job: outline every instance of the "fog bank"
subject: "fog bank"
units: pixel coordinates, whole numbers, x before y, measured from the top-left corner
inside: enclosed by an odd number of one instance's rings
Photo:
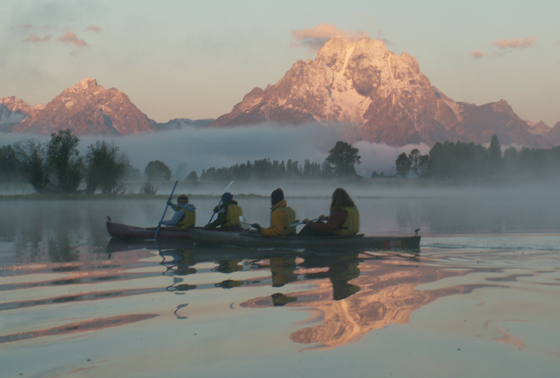
[[[274,160],[297,160],[302,166],[306,159],[321,164],[328,155],[329,151],[342,136],[351,137],[355,132],[354,127],[347,125],[338,125],[326,126],[317,124],[293,126],[281,126],[274,124],[260,124],[262,125],[224,128],[201,128],[191,127],[158,133],[116,137],[81,136],[79,148],[83,157],[87,152],[87,146],[101,139],[114,143],[130,158],[131,164],[143,172],[148,162],[158,160],[164,162],[172,171],[175,178],[182,178],[194,169],[200,176],[201,170],[213,167],[220,168],[267,158]],[[425,145],[411,145],[397,147],[360,141],[353,145],[358,148],[362,163],[355,166],[358,174],[369,177],[373,171],[392,175],[395,171],[395,160],[402,151],[408,153],[416,147],[424,154],[428,153],[429,147]],[[48,142],[51,136],[36,136],[24,134],[7,134],[0,134],[0,145],[12,144],[27,139],[36,139],[42,142]]]

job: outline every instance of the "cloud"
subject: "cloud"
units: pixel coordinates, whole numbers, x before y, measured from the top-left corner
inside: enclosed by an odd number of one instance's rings
[[[298,30],[292,29],[292,38],[295,46],[304,46],[308,47],[310,51],[317,51],[330,39],[337,36],[342,36],[352,40],[357,40],[368,36],[367,32],[357,31],[352,33],[343,31],[333,24],[322,23],[312,28]]]
[[[519,49],[527,47],[532,47],[537,40],[533,37],[529,37],[522,39],[514,39],[495,41],[490,42],[501,50],[510,49]]]
[[[83,40],[78,38],[76,34],[72,32],[68,31],[60,37],[57,40],[66,44],[73,44],[77,46],[84,47],[88,46],[88,44]]]
[[[558,38],[555,42],[556,45],[560,45],[560,38]]]
[[[33,34],[30,34],[24,41],[24,42],[31,43],[36,43],[47,42],[53,37],[50,35],[48,35],[42,38],[37,35]]]
[[[29,30],[33,28],[33,26],[29,24],[24,24],[20,26],[21,28],[25,30]]]
[[[479,59],[483,57],[484,57],[485,53],[484,53],[480,51],[473,51],[475,52],[471,52],[470,56],[474,59]]]
[[[95,25],[91,25],[86,28],[86,31],[92,31],[96,33],[101,33],[103,32],[103,28],[99,26]]]

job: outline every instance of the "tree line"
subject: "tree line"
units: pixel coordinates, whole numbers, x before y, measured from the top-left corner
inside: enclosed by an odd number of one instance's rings
[[[127,156],[117,147],[104,141],[98,141],[88,146],[86,155],[81,157],[78,148],[80,139],[69,130],[63,130],[51,134],[51,141],[44,143],[31,139],[14,144],[0,147],[0,182],[23,180],[28,181],[39,194],[70,194],[80,192],[91,194],[99,192],[106,194],[124,192],[124,180],[140,180],[140,171],[131,165]],[[281,161],[266,159],[220,168],[213,167],[203,170],[199,178],[195,170],[183,179],[189,181],[287,179],[317,179],[337,177],[357,177],[354,165],[360,163],[359,150],[344,142],[339,141],[330,151],[328,156],[322,164],[306,160],[302,165],[297,161]],[[150,183],[158,181],[170,181],[172,173],[170,168],[163,161],[155,160],[149,162],[144,170],[147,180],[140,192],[147,194],[155,194],[156,188]]]
[[[418,178],[455,179],[468,179],[472,180],[494,178],[502,178],[529,177],[541,179],[554,178],[560,178],[560,146],[549,149],[534,149],[526,147],[519,149],[512,146],[503,151],[497,136],[493,135],[488,149],[480,144],[459,142],[453,143],[449,142],[437,143],[431,148],[428,155],[421,155],[417,149],[412,150],[408,155],[401,153],[395,161],[397,175],[405,178],[412,170]]]
[[[238,164],[228,167],[217,168],[213,167],[203,170],[200,176],[200,181],[217,180],[262,180],[309,179],[326,179],[340,177],[357,177],[354,165],[361,163],[358,149],[345,142],[338,141],[335,145],[329,152],[329,154],[322,164],[320,164],[306,159],[302,165],[297,161],[287,160],[287,162],[267,159],[248,161],[246,163]]]
[[[51,141],[44,143],[31,139],[14,144],[0,147],[0,181],[5,182],[23,179],[29,182],[38,193],[58,193],[65,194],[76,193],[81,184],[85,182],[85,193],[92,194],[99,190],[103,193],[113,193],[122,189],[122,181],[127,173],[134,173],[135,169],[130,165],[127,157],[115,146],[104,141],[99,141],[90,145],[86,156],[81,156],[78,148],[79,138],[68,130],[62,130],[57,133],[51,133]]]

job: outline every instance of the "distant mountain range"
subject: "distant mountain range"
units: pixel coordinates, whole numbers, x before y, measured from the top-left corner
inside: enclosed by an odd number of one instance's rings
[[[63,129],[71,129],[76,135],[129,135],[183,128],[187,126],[204,127],[229,127],[267,123],[299,125],[313,123],[328,125],[351,125],[352,132],[344,133],[345,127],[340,127],[342,139],[351,142],[362,140],[395,146],[424,143],[430,146],[437,142],[456,141],[487,143],[495,133],[503,145],[515,144],[538,148],[547,148],[560,144],[560,121],[552,129],[541,121],[535,124],[519,118],[505,100],[479,106],[462,102],[455,102],[431,84],[428,78],[421,73],[416,59],[405,52],[399,55],[389,51],[383,42],[368,38],[353,42],[338,36],[328,41],[319,52],[315,60],[297,61],[279,82],[264,89],[254,87],[231,112],[213,120],[174,119],[166,123],[157,123],[150,119],[133,104],[126,94],[114,88],[106,90],[93,79],[86,79],[67,89],[46,105],[32,106],[15,97],[0,99],[0,131],[16,133],[47,134]]]

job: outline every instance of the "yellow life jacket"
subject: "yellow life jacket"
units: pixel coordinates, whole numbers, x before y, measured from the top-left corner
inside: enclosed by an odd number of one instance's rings
[[[196,222],[196,211],[190,211],[183,208],[181,208],[177,211],[181,211],[185,212],[183,217],[176,226],[176,228],[183,229],[194,227]]]
[[[221,226],[221,228],[226,228],[241,227],[241,222],[239,217],[243,215],[241,207],[235,204],[232,203],[227,206],[226,215],[226,220]]]
[[[296,220],[296,214],[294,210],[292,208],[288,207],[278,207],[273,210],[279,210],[283,212],[284,212],[285,216],[284,225],[284,230],[283,235],[288,235],[295,234],[296,232],[296,227],[289,228],[286,228]]]
[[[359,231],[359,212],[357,208],[351,207],[346,207],[342,209],[347,212],[347,216],[346,220],[342,226],[334,231],[333,234],[338,235],[356,235]]]

